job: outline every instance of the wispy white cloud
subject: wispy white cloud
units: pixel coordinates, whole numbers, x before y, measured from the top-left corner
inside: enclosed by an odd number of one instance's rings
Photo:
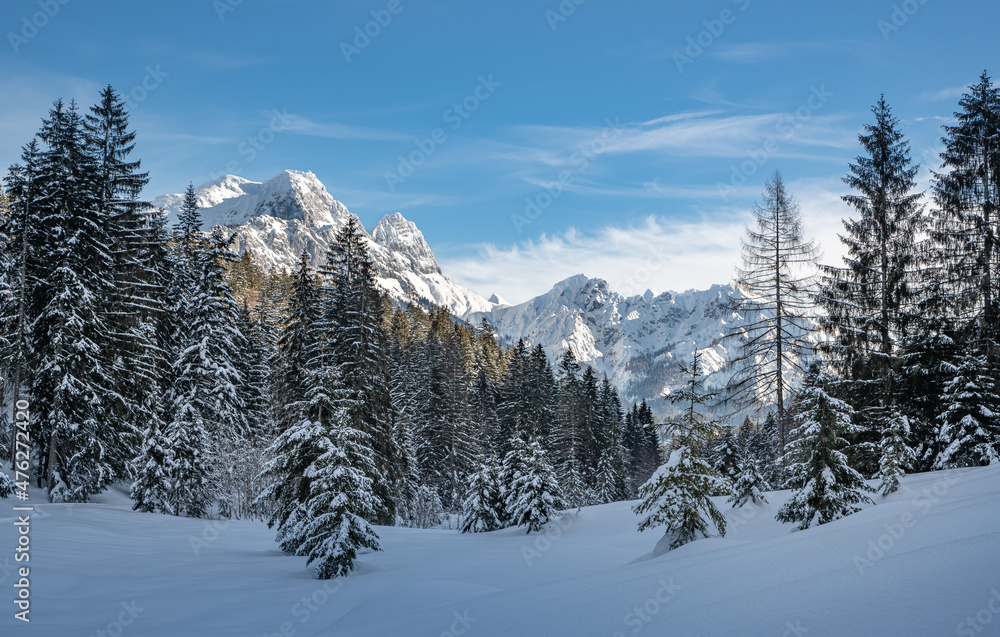
[[[919,94],[918,98],[924,101],[938,101],[957,98],[968,92],[968,85],[963,85],[932,91],[928,91]]]
[[[547,291],[558,281],[579,273],[607,280],[614,290],[626,295],[641,294],[647,289],[658,291],[703,288],[731,281],[740,258],[740,241],[750,217],[751,202],[759,193],[746,188],[741,205],[721,205],[699,217],[680,220],[651,215],[635,225],[606,225],[588,233],[571,228],[557,235],[543,235],[535,239],[504,247],[488,244],[477,245],[460,253],[438,254],[444,273],[484,296],[496,292],[511,302],[522,302]],[[837,234],[842,230],[841,219],[851,213],[840,197],[843,187],[837,179],[811,179],[790,182],[787,187],[801,204],[805,233],[820,245],[824,263],[838,263],[843,251]]]
[[[709,50],[709,55],[728,62],[736,62],[752,64],[768,61],[805,51],[822,52],[838,52],[864,56],[871,51],[871,42],[855,40],[805,40],[803,41],[775,42],[750,42],[731,44],[720,44]]]
[[[292,133],[308,136],[344,140],[369,141],[411,141],[412,137],[403,133],[368,127],[344,124],[333,122],[318,122],[297,114],[285,130]]]

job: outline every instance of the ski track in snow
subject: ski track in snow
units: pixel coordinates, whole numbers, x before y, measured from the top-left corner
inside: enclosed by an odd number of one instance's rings
[[[734,510],[717,499],[731,526],[726,538],[702,540],[655,558],[650,557],[660,531],[637,532],[630,502],[583,508],[550,525],[548,533],[527,535],[519,529],[464,535],[454,531],[378,527],[384,552],[361,554],[354,574],[337,580],[318,581],[304,558],[281,555],[272,531],[260,522],[195,520],[132,512],[126,491],[117,487],[86,505],[37,504],[31,525],[31,627],[23,632],[10,603],[0,618],[0,633],[55,637],[100,633],[158,637],[185,635],[324,635],[352,636],[465,635],[471,636],[708,635],[1000,635],[1000,619],[989,610],[989,600],[1000,587],[1000,466],[906,476],[901,491],[852,516],[808,531],[794,532],[772,518],[790,492],[769,492],[769,504]],[[0,502],[0,580],[10,593],[14,575],[13,499]],[[961,623],[978,614],[991,620],[980,633]],[[137,616],[130,625],[114,627],[133,600]]]

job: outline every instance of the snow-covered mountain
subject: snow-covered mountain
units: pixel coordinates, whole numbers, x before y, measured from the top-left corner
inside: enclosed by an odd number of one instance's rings
[[[550,292],[513,306],[495,294],[487,299],[447,278],[419,229],[397,212],[383,217],[367,236],[380,284],[396,301],[448,307],[455,316],[476,323],[486,317],[504,338],[542,344],[549,356],[556,361],[571,345],[579,360],[609,376],[628,400],[655,399],[682,382],[678,363],[689,362],[695,348],[702,350],[708,386],[720,387],[726,380],[722,367],[732,354],[721,338],[737,318],[729,308],[738,291],[732,284],[714,286],[707,290],[657,294],[651,292],[627,298],[610,289],[605,280],[576,275],[556,284]],[[261,184],[231,174],[196,188],[206,231],[217,224],[236,237],[232,246],[240,254],[249,249],[257,264],[269,271],[294,268],[302,251],[309,253],[313,266],[324,265],[329,247],[340,229],[352,215],[344,205],[332,197],[313,173],[288,170]],[[184,195],[170,193],[152,201],[170,215],[169,223],[174,224]],[[668,409],[661,400],[653,402],[658,412]]]
[[[352,215],[344,204],[334,199],[313,173],[288,170],[265,182],[255,182],[229,174],[195,189],[206,231],[220,225],[228,235],[234,235],[233,248],[239,255],[249,250],[255,262],[267,271],[293,270],[303,250],[307,252],[314,267],[324,265],[329,247],[338,232]],[[393,213],[382,218],[367,236],[379,283],[396,301],[447,307],[457,316],[490,311],[496,305],[444,276],[430,248],[418,228],[399,213]],[[169,194],[155,198],[152,204],[167,211],[169,224],[175,224],[183,199],[183,194]]]
[[[720,371],[730,356],[729,345],[721,340],[724,334],[739,317],[729,308],[739,293],[734,285],[716,285],[705,291],[667,292],[658,295],[651,291],[627,298],[610,289],[605,280],[576,275],[556,284],[549,292],[519,305],[494,307],[490,312],[471,316],[471,320],[489,319],[501,335],[542,344],[550,358],[557,360],[571,346],[577,358],[607,375],[629,400],[652,399],[663,395],[664,391],[681,383],[679,363],[689,364],[695,348],[702,350],[702,362],[709,386],[720,386],[725,380]],[[662,411],[662,403],[655,406]]]

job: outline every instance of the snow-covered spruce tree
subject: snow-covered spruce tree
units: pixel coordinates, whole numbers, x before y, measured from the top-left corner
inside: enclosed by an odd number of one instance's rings
[[[583,429],[582,396],[580,377],[580,368],[572,348],[568,348],[559,363],[557,377],[557,405],[553,438],[554,461],[567,508],[578,508],[592,503],[593,498],[585,481],[582,466],[583,451],[587,432]]]
[[[596,486],[594,491],[597,503],[608,503],[620,501],[626,497],[623,455],[619,449],[613,446],[602,453],[598,463],[596,481]]]
[[[526,415],[528,411],[527,398],[529,391],[527,387],[529,368],[529,350],[527,344],[522,338],[507,351],[506,373],[500,382],[498,408],[499,427],[492,444],[500,454],[506,454],[510,449],[510,443],[520,434],[526,431]]]
[[[935,469],[942,469],[988,465],[1000,461],[1000,398],[998,394],[998,387],[985,356],[965,355],[953,367],[953,377],[946,385],[941,400],[944,410],[940,417],[941,427],[939,434],[941,451],[935,461]]]
[[[888,420],[883,429],[879,447],[880,452],[879,475],[881,482],[880,491],[884,497],[898,490],[900,480],[913,465],[915,460],[915,454],[909,443],[911,431],[908,417],[895,409],[889,416]]]
[[[330,248],[325,273],[329,287],[323,325],[332,333],[332,354],[345,387],[352,393],[351,422],[354,428],[366,434],[371,447],[374,473],[368,476],[373,480],[378,504],[377,521],[387,524],[395,522],[395,503],[392,498],[392,486],[398,483],[400,474],[404,471],[400,449],[394,435],[389,353],[383,317],[385,308],[381,293],[376,286],[374,266],[369,255],[363,228],[355,217],[351,216],[339,232]]]
[[[741,448],[738,458],[736,473],[730,481],[732,494],[728,502],[735,507],[741,507],[750,502],[754,504],[767,503],[764,493],[770,486],[760,469],[758,461],[752,454]]]
[[[173,459],[165,424],[162,419],[164,409],[160,402],[162,393],[155,378],[149,391],[143,396],[140,407],[145,416],[145,426],[142,432],[139,452],[132,461],[135,478],[131,488],[131,497],[133,501],[133,509],[138,511],[168,513],[172,512],[172,480],[169,471]],[[162,353],[156,348],[150,348],[142,355],[139,365],[147,369],[159,372],[163,371]],[[142,327],[151,332],[154,325],[146,323]],[[155,334],[146,334],[151,342],[155,342]],[[162,380],[169,381],[169,376]]]
[[[533,439],[522,449],[525,454],[521,470],[514,473],[505,504],[511,526],[526,527],[526,533],[541,530],[546,523],[559,516],[559,511],[562,507],[559,485],[554,472],[538,439]]]
[[[813,364],[798,395],[795,419],[797,427],[792,434],[793,440],[786,450],[789,462],[789,479],[786,486],[796,491],[777,513],[776,518],[779,522],[798,523],[798,529],[803,530],[848,516],[860,510],[858,504],[873,503],[866,493],[874,491],[857,471],[850,467],[844,451],[848,444],[844,437],[856,428],[851,421],[853,410],[848,404],[829,395],[825,387],[828,381],[821,373],[817,364]]]
[[[282,432],[299,423],[298,405],[305,400],[307,378],[309,370],[313,370],[321,363],[316,359],[320,356],[322,338],[319,329],[321,313],[321,303],[315,274],[310,267],[308,252],[302,251],[298,265],[292,276],[292,287],[284,326],[277,340],[279,369],[275,374],[274,399],[278,432]]]
[[[462,533],[474,532],[473,533],[493,531],[502,528],[507,517],[504,496],[504,488],[502,480],[502,469],[499,462],[493,457],[488,457],[481,462],[479,470],[470,477],[469,494],[463,505],[463,521],[461,529]]]
[[[73,104],[67,107],[57,100],[38,136],[46,145],[39,162],[40,222],[40,233],[44,241],[35,256],[40,267],[33,288],[28,359],[33,365],[31,392],[34,407],[32,436],[39,444],[50,498],[54,501],[85,501],[120,476],[112,459],[119,457],[121,434],[114,426],[104,426],[115,385],[107,357],[111,342],[106,300],[112,296],[115,267],[110,252],[109,217],[100,209],[97,167],[87,148],[81,117]]]
[[[721,477],[731,485],[741,471],[741,450],[738,444],[738,440],[731,427],[724,426],[719,434],[711,441],[710,454],[710,461],[712,466]]]
[[[423,372],[417,391],[419,405],[416,418],[416,452],[420,474],[427,485],[435,488],[440,494],[444,507],[450,511],[460,509],[465,491],[467,475],[473,471],[480,447],[474,426],[468,392],[471,382],[466,366],[463,351],[465,344],[460,331],[454,323],[446,309],[432,311],[428,335],[418,349],[420,362]]]
[[[419,374],[415,367],[414,338],[410,323],[409,313],[401,308],[391,310],[391,319],[389,331],[390,341],[390,375],[392,379],[392,401],[395,408],[394,433],[401,455],[401,471],[393,488],[393,498],[397,505],[397,524],[407,526],[413,523],[417,490],[420,482],[415,431],[419,407],[417,399],[419,380]]]
[[[0,263],[3,267],[2,275],[10,292],[0,297],[0,325],[3,331],[2,365],[7,371],[3,376],[10,379],[14,403],[20,398],[27,381],[31,312],[36,306],[33,296],[42,266],[37,259],[44,238],[41,229],[41,211],[39,174],[41,158],[37,137],[22,148],[21,163],[12,166],[5,180],[9,202],[9,215],[4,218],[2,231],[7,241]],[[12,453],[10,459],[13,470],[15,457]],[[15,437],[12,419],[11,440]]]
[[[736,309],[747,321],[737,323],[726,337],[736,342],[737,354],[729,364],[734,370],[724,398],[738,411],[747,407],[774,407],[781,444],[786,442],[786,400],[796,373],[804,372],[804,360],[813,348],[808,337],[812,328],[809,317],[814,305],[815,263],[817,250],[812,240],[806,240],[803,235],[801,214],[798,204],[787,191],[778,171],[765,186],[762,203],[753,206],[754,228],[748,227],[743,246],[743,266],[738,270],[737,285],[743,296]]]
[[[1000,221],[1000,92],[985,71],[979,81],[960,100],[960,111],[955,113],[956,125],[945,126],[944,151],[941,155],[943,165],[941,174],[935,174],[934,198],[939,210],[931,235],[937,247],[937,257],[942,267],[937,276],[944,276],[949,288],[943,306],[959,323],[961,336],[969,339],[968,346],[976,353],[985,355],[991,367],[996,367],[1000,359],[1000,237],[997,232]]]
[[[666,434],[673,439],[673,447],[668,459],[639,490],[640,503],[634,507],[635,513],[641,516],[639,531],[666,525],[664,536],[658,545],[666,551],[709,536],[709,524],[713,525],[721,536],[725,535],[726,523],[722,514],[710,499],[712,495],[728,493],[726,483],[702,457],[702,452],[716,424],[697,411],[715,397],[704,390],[704,381],[700,367],[699,354],[696,349],[690,369],[681,368],[690,377],[685,388],[670,394],[667,399],[674,404],[686,404],[687,408],[677,422],[668,424]]]
[[[150,222],[148,213],[150,205],[140,199],[140,193],[148,182],[148,173],[140,172],[141,162],[131,159],[137,134],[129,129],[129,117],[125,103],[110,85],[100,92],[100,101],[90,108],[83,121],[88,150],[93,158],[97,173],[97,206],[102,216],[107,218],[110,243],[107,247],[114,264],[111,296],[105,299],[105,310],[110,342],[105,348],[106,364],[114,381],[102,425],[116,430],[119,443],[108,449],[107,458],[116,474],[126,476],[146,416],[142,407],[158,379],[155,361],[144,354],[155,347],[155,335],[147,326],[162,309],[162,281],[150,255],[150,243],[158,242],[157,230]],[[148,361],[155,365],[138,366],[136,361]]]
[[[313,417],[318,430],[312,442],[321,454],[304,470],[303,477],[308,482],[309,492],[301,506],[303,514],[299,520],[299,527],[288,532],[285,538],[298,544],[296,553],[307,556],[309,564],[316,563],[317,578],[324,579],[346,575],[353,569],[359,548],[381,550],[379,538],[367,520],[375,517],[380,505],[374,492],[370,475],[376,474],[367,435],[352,426],[349,412],[350,400],[330,404],[323,388],[310,395],[311,409],[307,410],[307,417]],[[328,384],[335,385],[339,383],[334,380]]]
[[[825,266],[818,302],[827,310],[823,325],[830,338],[825,345],[838,365],[841,391],[854,408],[860,439],[875,451],[896,409],[900,368],[900,347],[918,312],[918,295],[913,283],[922,266],[917,237],[926,226],[920,202],[922,195],[915,191],[918,166],[911,163],[909,144],[900,130],[899,122],[882,96],[872,110],[876,122],[865,126],[859,138],[865,153],[850,165],[850,173],[843,181],[856,192],[842,198],[857,211],[857,219],[844,220],[845,232],[839,236],[846,249],[842,267]],[[868,474],[874,472],[876,464],[893,463],[890,458],[862,458]]]
[[[259,497],[271,502],[274,508],[268,526],[277,526],[277,540],[284,553],[309,556],[311,562],[318,562],[317,575],[324,579],[351,571],[358,548],[366,547],[378,551],[378,538],[367,522],[378,506],[369,473],[377,473],[371,462],[371,452],[364,434],[350,425],[351,392],[343,387],[335,367],[327,367],[307,371],[302,381],[306,397],[293,410],[299,414],[298,421],[281,433],[268,450],[270,459],[261,475],[271,482]]]
[[[600,393],[598,427],[595,433],[600,449],[596,470],[594,491],[598,503],[606,503],[619,501],[625,499],[627,491],[627,471],[628,467],[627,452],[623,444],[624,432],[624,423],[621,400],[607,377],[602,379]]]
[[[197,405],[197,396],[200,391],[196,377],[184,370],[186,366],[183,359],[175,364],[176,379],[167,397],[170,420],[165,423],[163,447],[167,450],[164,462],[169,488],[169,505],[165,512],[178,516],[203,517],[208,513],[211,503],[211,493],[209,482],[208,436],[203,416]]]

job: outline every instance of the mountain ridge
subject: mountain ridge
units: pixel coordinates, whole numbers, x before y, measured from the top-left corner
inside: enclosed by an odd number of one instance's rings
[[[397,211],[383,216],[365,235],[380,287],[396,302],[425,306],[448,307],[454,316],[476,325],[485,318],[502,338],[512,342],[520,338],[542,345],[551,360],[556,361],[571,347],[581,363],[592,365],[610,378],[628,401],[656,399],[683,382],[678,364],[689,361],[695,349],[700,350],[709,387],[721,387],[728,378],[724,366],[734,353],[722,337],[741,318],[730,309],[740,293],[733,283],[715,285],[706,290],[655,293],[651,290],[627,298],[611,288],[606,280],[578,274],[555,283],[550,291],[518,304],[510,304],[494,293],[489,299],[447,278],[419,228]],[[232,249],[240,255],[249,249],[255,262],[265,271],[294,270],[302,252],[309,254],[312,267],[322,267],[336,234],[350,218],[359,219],[329,193],[313,172],[286,170],[268,181],[256,182],[230,174],[196,188],[206,230],[220,225],[227,237],[233,237]],[[172,194],[154,198],[153,205],[163,209],[174,224],[184,195]]]

